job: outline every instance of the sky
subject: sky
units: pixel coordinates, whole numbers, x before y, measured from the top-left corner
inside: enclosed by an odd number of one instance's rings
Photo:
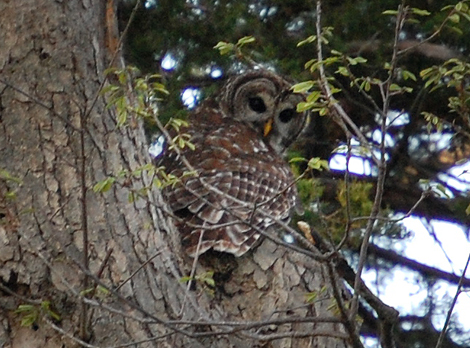
[[[401,255],[429,266],[461,276],[470,254],[470,243],[467,232],[462,226],[448,222],[436,220],[428,221],[415,216],[410,216],[402,221],[403,226],[410,232],[410,237],[398,242],[392,249]],[[423,310],[425,301],[429,301],[429,295],[418,274],[402,267],[394,267],[391,271],[377,270],[371,270],[363,272],[363,279],[373,292],[378,295],[385,303],[397,309],[401,315],[412,314],[424,314]],[[440,179],[462,192],[470,192],[470,162],[450,168],[446,174],[440,175]],[[359,142],[352,142],[352,147],[357,146],[349,163],[349,170],[356,174],[376,176],[377,171],[369,160],[364,160],[364,150],[359,147]],[[456,320],[470,333],[470,292],[466,291],[459,294],[452,318]],[[433,301],[437,304],[445,304],[455,297],[457,286],[439,280],[434,287]],[[346,170],[346,147],[331,157],[330,162],[330,168],[341,171]],[[437,150],[446,148],[449,144],[450,137],[441,136],[429,137],[428,142]],[[410,122],[407,114],[397,117],[397,113],[392,111],[389,120],[395,119],[396,124],[388,123],[396,127],[400,127]],[[437,330],[442,330],[447,314],[447,309],[444,313],[436,314],[432,319],[432,323]],[[389,239],[376,238],[373,243],[390,249]],[[364,343],[369,348],[381,347],[375,339],[367,339]],[[394,147],[394,140],[386,135],[385,139],[387,147]],[[373,139],[381,139],[381,132],[376,130],[371,134]],[[447,193],[449,199],[454,197],[450,191],[443,193],[435,190],[443,199]],[[427,184],[433,187],[437,187],[437,183],[432,181]],[[465,277],[470,278],[470,269]],[[441,307],[450,309],[450,304]]]
[[[405,219],[403,223],[411,234],[397,249],[402,250],[401,255],[429,266],[435,267],[441,270],[453,273],[460,276],[464,268],[470,253],[470,243],[463,228],[457,224],[436,220],[430,222],[434,235],[429,234],[429,225],[420,218],[412,216]],[[398,310],[400,315],[413,314],[423,314],[420,310],[428,296],[426,289],[420,283],[420,279],[417,274],[401,267],[397,267],[386,275],[378,273],[374,270],[364,272],[363,279],[373,292],[378,295],[382,301]],[[462,292],[459,296],[452,317],[457,319],[459,323],[470,332],[470,292]],[[435,286],[435,303],[449,302],[456,294],[457,287],[444,281],[438,281]],[[439,330],[443,327],[447,312],[432,317],[432,324]],[[379,347],[375,340],[369,339],[367,347]],[[373,242],[380,246],[381,242],[379,238]],[[467,278],[470,278],[470,270],[467,270]],[[379,283],[378,278],[384,277]],[[451,306],[445,306],[446,311]]]

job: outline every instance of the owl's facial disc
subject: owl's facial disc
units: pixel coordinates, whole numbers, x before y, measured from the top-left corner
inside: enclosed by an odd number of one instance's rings
[[[292,94],[291,83],[282,79],[275,75],[265,71],[255,71],[239,76],[230,81],[226,85],[221,96],[221,106],[228,116],[248,124],[279,154],[284,153],[287,148],[298,136],[304,126],[306,117],[305,113],[297,113],[296,108],[298,103],[305,99],[301,94]]]

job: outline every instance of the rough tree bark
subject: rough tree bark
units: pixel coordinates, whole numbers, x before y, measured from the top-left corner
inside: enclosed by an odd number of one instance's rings
[[[94,347],[114,347],[134,342],[138,347],[348,347],[345,328],[327,308],[334,302],[325,266],[311,259],[268,241],[264,242],[254,253],[232,261],[231,275],[219,280],[215,289],[208,289],[200,284],[190,290],[179,280],[190,272],[191,262],[179,250],[177,233],[161,208],[163,204],[156,189],[150,191],[147,198],[128,203],[128,190],[141,188],[149,184],[145,174],[123,185],[116,184],[105,194],[96,194],[90,189],[95,183],[123,170],[131,171],[149,162],[143,129],[137,121],[117,129],[115,115],[98,93],[115,46],[110,38],[113,12],[103,1],[84,0],[76,1],[17,0],[0,2],[0,323],[0,347],[67,347],[80,346],[79,338]],[[250,327],[233,326],[231,322],[280,320],[291,321],[297,317],[297,322],[284,324],[278,322]],[[318,290],[319,298],[311,304],[306,304],[306,293]],[[113,292],[106,294],[95,288],[98,279]],[[35,312],[34,324],[21,326],[21,320]],[[14,313],[19,305],[32,305],[24,313]],[[51,311],[60,315],[60,321],[50,315]],[[200,265],[198,272],[211,268]]]

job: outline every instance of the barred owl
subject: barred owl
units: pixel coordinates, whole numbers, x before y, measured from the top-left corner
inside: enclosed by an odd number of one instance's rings
[[[185,147],[178,151],[166,149],[159,164],[166,167],[166,172],[182,178],[179,183],[165,188],[163,194],[177,218],[177,226],[182,235],[182,242],[188,254],[193,257],[212,249],[240,256],[255,246],[260,239],[261,231],[270,232],[282,230],[277,221],[288,222],[293,210],[302,211],[293,177],[290,168],[283,158],[284,152],[299,135],[306,121],[306,113],[296,113],[296,106],[304,97],[289,90],[292,84],[275,74],[264,70],[253,70],[229,79],[216,97],[203,102],[189,118],[189,126],[180,131],[190,135],[195,150]],[[182,175],[189,171],[196,171],[191,175]]]

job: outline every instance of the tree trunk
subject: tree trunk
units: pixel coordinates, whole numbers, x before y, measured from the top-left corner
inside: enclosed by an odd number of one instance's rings
[[[115,115],[99,92],[115,46],[113,8],[100,1],[17,0],[0,2],[0,343],[0,347],[71,347],[78,346],[113,347],[133,343],[139,347],[347,347],[344,327],[327,308],[334,302],[324,265],[267,240],[254,252],[244,257],[227,261],[230,272],[217,272],[216,287],[211,287],[198,280],[190,290],[180,279],[190,273],[192,261],[179,250],[179,237],[167,215],[163,213],[161,197],[156,189],[150,190],[147,198],[128,203],[129,192],[151,185],[145,174],[114,184],[108,192],[99,195],[90,189],[99,181],[124,171],[132,172],[149,161],[144,132],[138,120],[118,129]],[[313,303],[306,303],[306,294],[318,291],[318,297]],[[241,327],[233,322],[266,321],[252,326]],[[196,274],[212,268],[200,264]]]

